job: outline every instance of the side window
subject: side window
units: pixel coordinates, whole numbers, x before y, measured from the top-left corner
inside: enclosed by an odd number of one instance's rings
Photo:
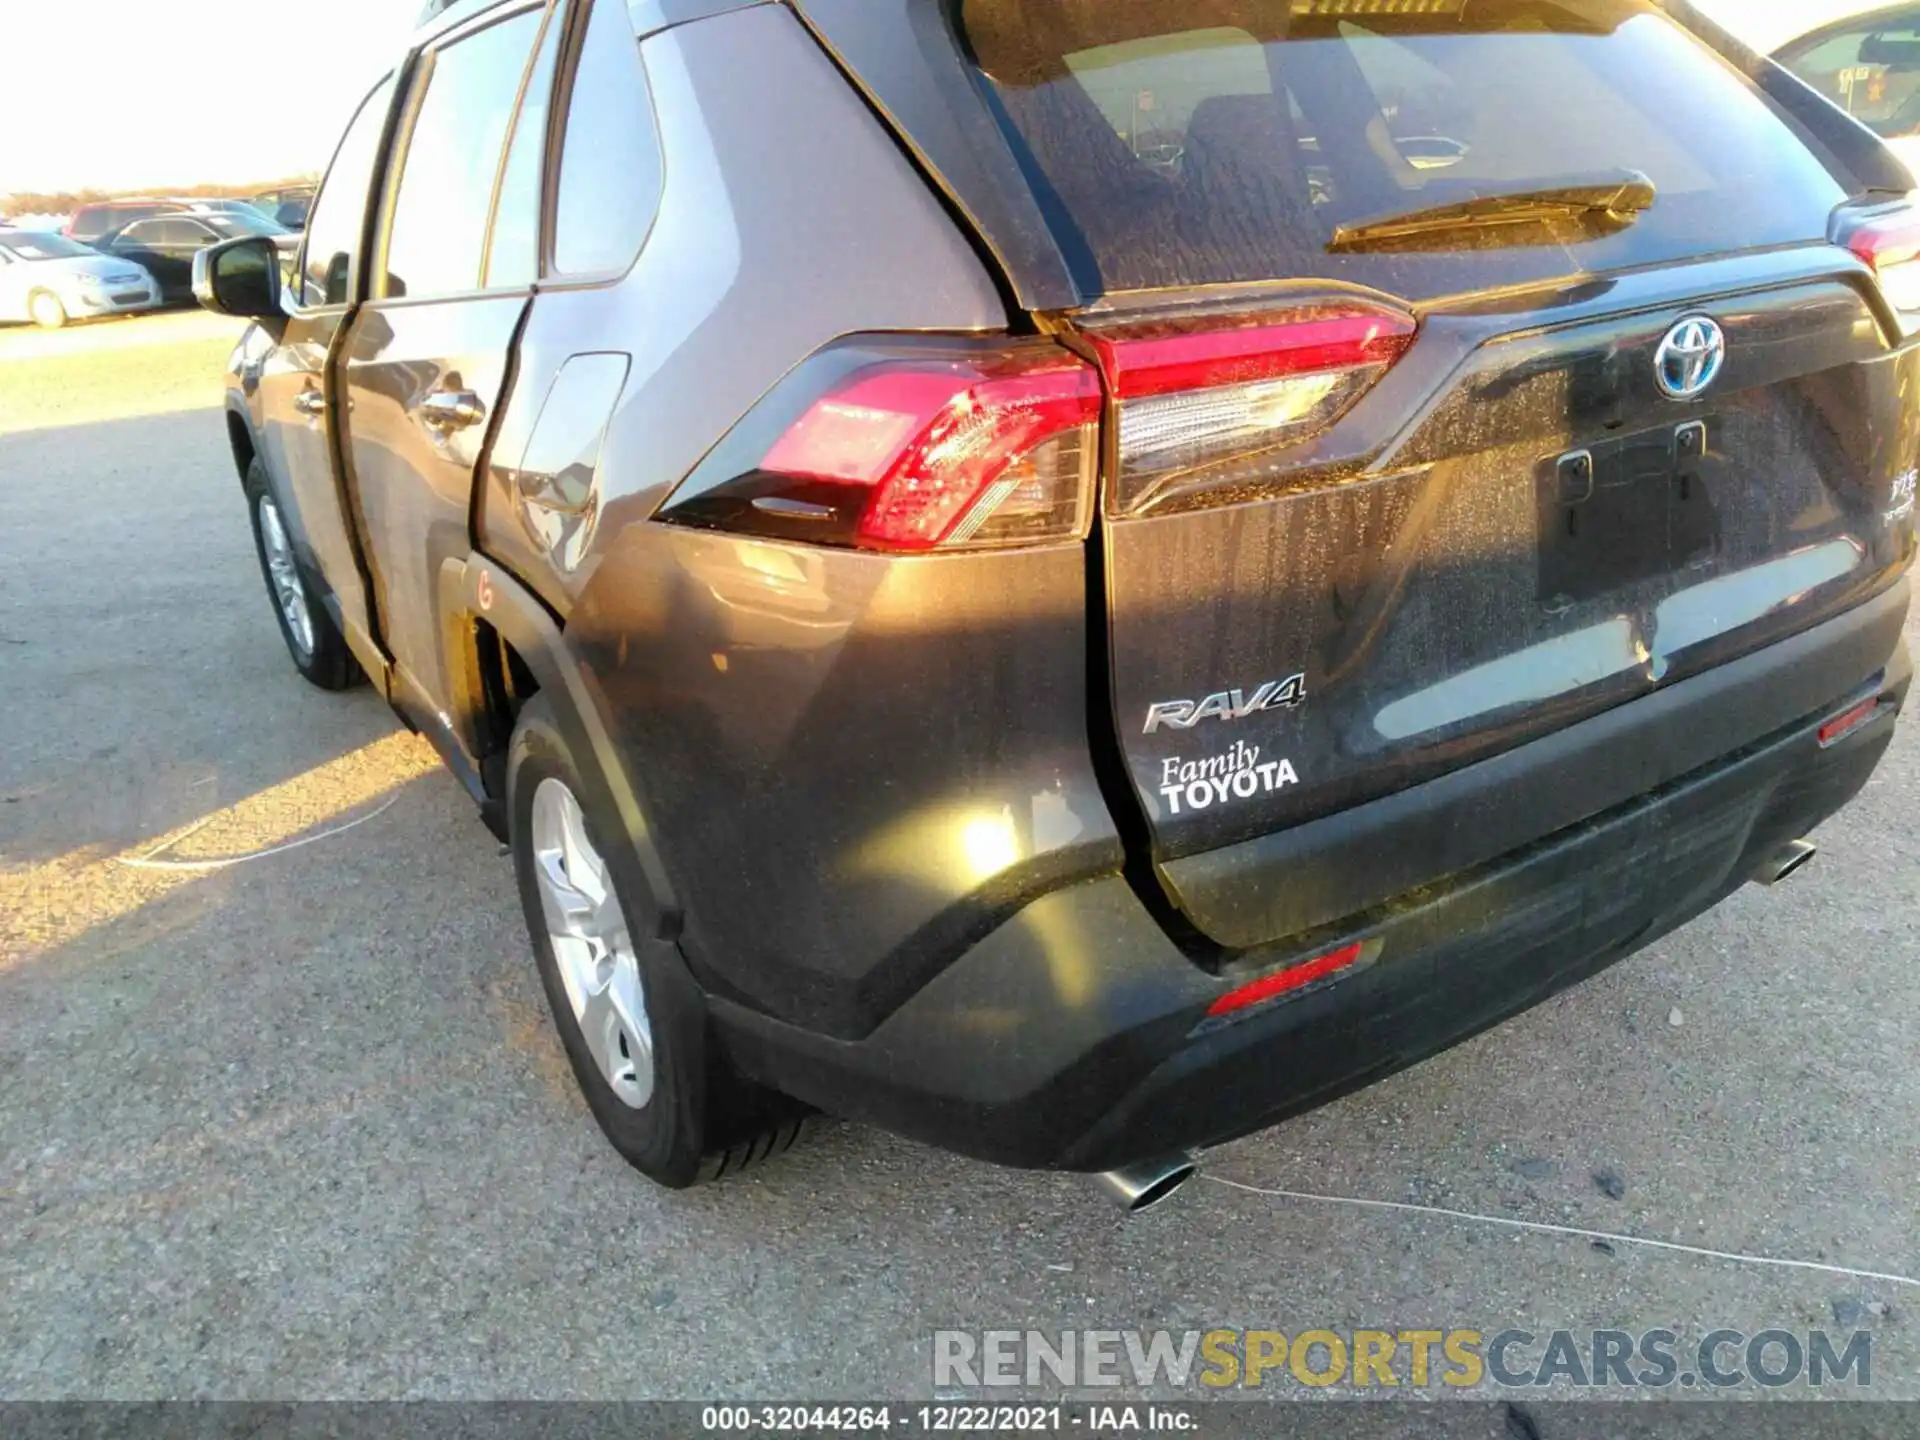
[[[557,195],[553,262],[558,273],[581,275],[627,270],[635,260],[654,218],[663,185],[662,163],[647,82],[625,5],[618,0],[596,0],[573,77]]]
[[[369,190],[394,92],[394,80],[389,76],[366,98],[344,136],[309,218],[301,292],[302,304],[309,307],[342,304],[351,299],[355,262],[361,246]]]
[[[513,107],[540,24],[540,12],[530,10],[460,39],[437,53],[411,131],[393,210],[386,252],[384,295],[421,297],[466,292],[480,287],[488,219]]]
[[[550,19],[524,93],[501,180],[485,280],[488,287],[513,287],[529,285],[538,278],[542,183],[553,84],[562,32],[562,13],[556,12]]]

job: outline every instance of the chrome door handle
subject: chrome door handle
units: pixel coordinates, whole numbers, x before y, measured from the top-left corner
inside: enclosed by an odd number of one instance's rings
[[[434,428],[453,429],[470,427],[485,419],[486,409],[479,397],[470,391],[440,391],[428,395],[418,404],[424,423]]]
[[[318,390],[305,390],[295,396],[292,403],[295,410],[305,417],[316,419],[323,415],[328,407],[324,394]]]

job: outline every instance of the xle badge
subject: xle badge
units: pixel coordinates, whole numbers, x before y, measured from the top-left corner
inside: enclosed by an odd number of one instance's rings
[[[1198,761],[1183,761],[1173,756],[1163,760],[1160,793],[1167,803],[1170,815],[1179,815],[1183,810],[1196,811],[1274,791],[1299,780],[1289,760],[1261,761],[1261,747],[1238,741],[1227,753]]]
[[[1249,698],[1241,688],[1213,694],[1200,701],[1182,700],[1154,703],[1148,710],[1143,733],[1151,735],[1165,725],[1184,731],[1209,718],[1238,720],[1266,710],[1299,706],[1306,698],[1305,676],[1301,672],[1283,679],[1264,683]]]

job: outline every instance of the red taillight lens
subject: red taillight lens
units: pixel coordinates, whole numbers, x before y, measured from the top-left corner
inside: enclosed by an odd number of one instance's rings
[[[1207,1016],[1216,1017],[1242,1010],[1299,990],[1373,957],[1379,948],[1376,942],[1359,941],[1315,958],[1272,973],[1220,996],[1208,1006]]]
[[[1413,316],[1381,305],[1343,300],[1277,311],[1225,317],[1214,315],[1119,323],[1094,329],[1091,337],[1119,406],[1119,471],[1112,504],[1116,513],[1138,513],[1179,489],[1228,485],[1249,461],[1314,437],[1336,421],[1408,349],[1417,328]]]
[[[904,342],[845,345],[816,359],[770,400],[781,424],[753,456],[726,442],[662,511],[663,518],[811,541],[899,551],[1016,545],[1079,537],[1090,519],[1101,405],[1100,376],[1090,365],[1047,341],[999,344]]]
[[[1847,247],[1873,270],[1889,303],[1902,312],[1920,311],[1920,221],[1920,215],[1909,209],[1861,223],[1847,238]]]

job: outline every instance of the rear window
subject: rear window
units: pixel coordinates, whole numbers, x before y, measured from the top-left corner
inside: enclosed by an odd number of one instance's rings
[[[1498,283],[1674,260],[1718,251],[1818,239],[1846,190],[1770,101],[1663,15],[1638,0],[1292,0],[1136,0],[1104,6],[1057,0],[964,0],[965,37],[1065,249],[1109,291],[1307,276],[1351,280],[1419,298]],[[1383,223],[1495,198],[1602,194],[1621,184],[1643,199],[1630,219],[1558,209],[1523,224],[1432,225],[1387,240]]]

